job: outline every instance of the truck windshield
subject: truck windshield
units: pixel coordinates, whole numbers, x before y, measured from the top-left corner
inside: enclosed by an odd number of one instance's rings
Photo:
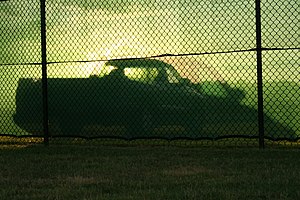
[[[153,83],[158,74],[159,73],[157,68],[138,68],[132,67],[134,68],[125,68],[124,71],[125,74],[129,79],[141,82],[148,83]]]

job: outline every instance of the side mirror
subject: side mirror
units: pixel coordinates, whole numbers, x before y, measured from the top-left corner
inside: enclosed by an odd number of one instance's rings
[[[191,81],[187,78],[182,78],[180,81],[181,84],[187,85],[191,84]]]
[[[91,78],[97,78],[99,77],[95,74],[92,74],[88,77]]]

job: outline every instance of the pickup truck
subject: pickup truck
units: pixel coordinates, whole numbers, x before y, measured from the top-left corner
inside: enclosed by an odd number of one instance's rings
[[[258,134],[257,121],[257,111],[240,103],[244,95],[239,89],[229,87],[226,83],[217,82],[223,94],[218,96],[207,93],[200,84],[191,83],[188,79],[181,77],[172,65],[156,59],[125,59],[121,60],[108,60],[98,73],[86,78],[48,78],[49,125],[50,135],[55,136],[110,137],[133,138],[155,137],[164,138],[212,138],[243,135],[254,136]],[[19,80],[16,96],[16,113],[13,118],[17,125],[28,132],[35,135],[42,135],[42,81],[29,78],[24,78]],[[278,123],[271,121],[277,128],[278,133],[272,132],[273,136],[292,131]]]

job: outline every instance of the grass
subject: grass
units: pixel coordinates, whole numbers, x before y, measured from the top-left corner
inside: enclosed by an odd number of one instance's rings
[[[108,199],[246,199],[298,199],[300,195],[299,187],[300,183],[300,172],[298,168],[300,162],[299,149],[280,149],[276,148],[261,150],[254,148],[183,148],[172,146],[98,146],[91,146],[75,145],[71,146],[59,145],[51,145],[47,147],[40,145],[28,146],[16,145],[2,146],[0,148],[0,196],[4,199]]]

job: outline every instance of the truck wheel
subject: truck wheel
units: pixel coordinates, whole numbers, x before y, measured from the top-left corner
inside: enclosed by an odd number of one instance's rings
[[[61,132],[63,136],[75,136],[80,134],[82,130],[82,126],[83,127],[80,123],[72,122],[63,122],[63,120],[60,124],[60,126]]]
[[[60,124],[59,120],[60,121],[61,120],[55,119],[50,119],[49,122],[49,134],[50,136],[54,136],[59,135],[61,129]]]
[[[154,124],[153,116],[151,113],[147,112],[135,112],[137,113],[133,116],[129,117],[126,121],[126,138],[130,139],[135,138],[140,138],[149,137],[153,136]]]
[[[200,117],[196,117],[194,118],[190,118],[190,120],[186,122],[184,126],[185,128],[185,136],[190,138],[194,138],[201,137],[202,131],[201,126],[203,125],[201,120]]]
[[[153,136],[153,132],[155,127],[154,117],[151,113],[147,112],[145,113],[144,114],[142,120],[142,131],[144,136],[147,137],[151,137]]]

